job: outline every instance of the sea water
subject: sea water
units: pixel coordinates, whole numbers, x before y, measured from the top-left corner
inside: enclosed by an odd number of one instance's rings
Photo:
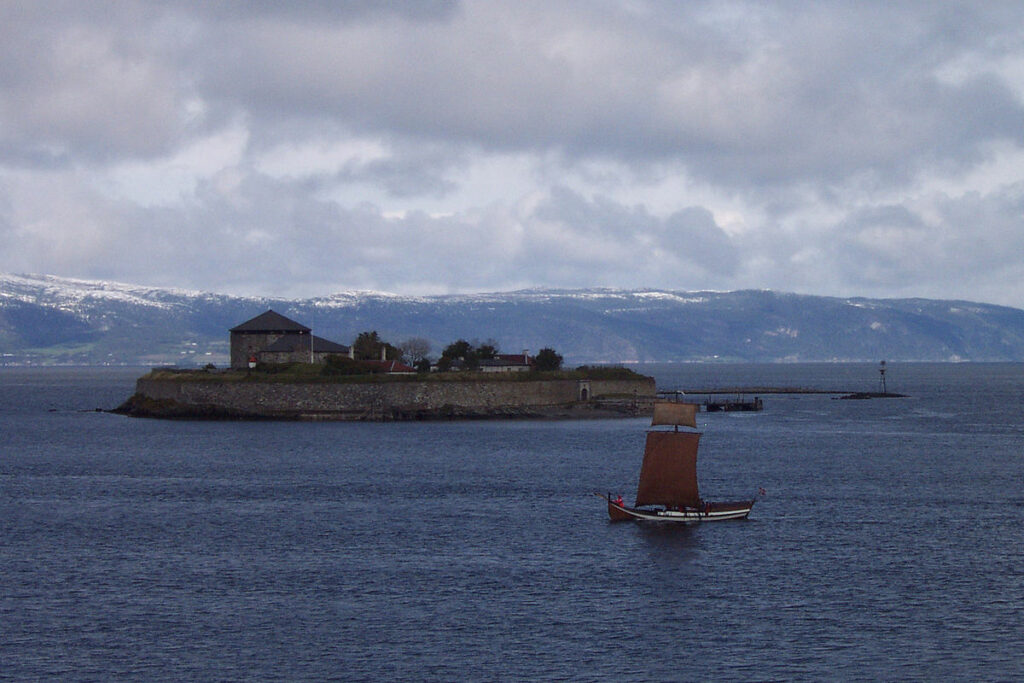
[[[129,418],[95,411],[116,406],[131,393],[138,370],[0,369],[0,678],[82,680],[511,680],[1020,679],[1024,669],[1024,365],[891,364],[886,380],[902,399],[840,400],[829,394],[765,395],[762,413],[701,413],[700,491],[708,499],[735,499],[766,490],[747,521],[687,526],[610,523],[598,491],[633,497],[647,423],[644,419],[551,422],[315,423],[165,421]],[[844,391],[877,391],[878,369],[870,365],[714,365],[644,366],[663,389],[782,385]]]

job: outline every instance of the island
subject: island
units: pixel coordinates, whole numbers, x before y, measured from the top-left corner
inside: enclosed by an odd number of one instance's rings
[[[448,347],[463,355],[438,359],[443,372],[420,360],[415,367],[388,356],[398,350],[376,339],[376,333],[361,336],[350,348],[312,335],[310,329],[271,310],[231,330],[231,367],[192,369],[156,368],[137,380],[135,393],[113,412],[142,417],[204,419],[350,420],[377,421],[502,418],[564,419],[632,416],[649,413],[656,396],[655,379],[620,367],[582,367],[570,370],[539,362],[528,353],[502,355],[489,348],[481,356],[463,339]],[[369,361],[364,355],[379,352],[379,357]]]

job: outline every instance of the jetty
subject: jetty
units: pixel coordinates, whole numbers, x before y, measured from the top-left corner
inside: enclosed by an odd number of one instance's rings
[[[834,388],[830,389],[799,387],[773,386],[740,386],[715,388],[711,387],[700,387],[672,390],[658,390],[658,397],[673,400],[692,400],[698,397],[698,402],[706,412],[755,412],[763,410],[762,395],[827,395],[835,399],[849,400],[854,399],[907,398],[905,394],[886,391],[865,392]],[[716,398],[729,395],[731,398]]]
[[[706,399],[703,404],[705,412],[756,412],[763,409],[763,401],[758,395],[750,399],[740,398],[716,400],[710,399]]]

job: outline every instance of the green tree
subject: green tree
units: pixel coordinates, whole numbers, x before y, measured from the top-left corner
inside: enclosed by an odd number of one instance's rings
[[[353,355],[356,360],[375,360],[380,358],[380,349],[382,341],[376,331],[361,332],[356,338],[352,345]]]
[[[475,350],[477,355],[480,360],[485,360],[494,359],[499,353],[498,343],[492,339],[488,339],[485,343],[477,345]]]
[[[403,357],[400,349],[382,340],[376,331],[360,333],[353,344],[354,359],[359,360],[382,360],[382,349],[384,352],[384,359],[391,360],[399,360]]]
[[[479,366],[479,357],[474,346],[464,339],[460,339],[450,344],[443,350],[441,358],[438,365],[441,369],[445,370],[449,369],[459,361],[464,369],[471,370],[476,370]]]
[[[556,371],[561,369],[563,357],[552,348],[546,347],[538,351],[534,359],[534,368],[539,371]]]

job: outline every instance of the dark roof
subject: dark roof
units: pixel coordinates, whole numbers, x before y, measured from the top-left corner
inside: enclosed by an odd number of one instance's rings
[[[278,332],[310,332],[310,328],[279,314],[271,309],[231,329],[230,332],[253,333]]]
[[[309,351],[310,345],[309,338],[290,335],[278,339],[263,350],[267,352],[278,353],[282,352]],[[327,353],[348,354],[350,348],[312,334],[313,351],[317,353]]]

